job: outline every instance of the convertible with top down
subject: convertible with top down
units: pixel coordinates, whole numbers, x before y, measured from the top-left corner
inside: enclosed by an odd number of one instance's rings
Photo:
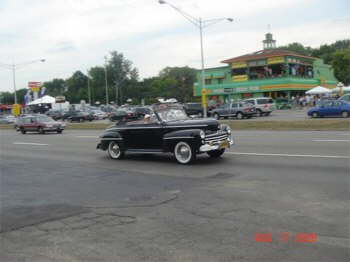
[[[229,126],[221,124],[216,120],[211,118],[199,119],[193,119],[187,116],[183,106],[177,103],[160,103],[152,106],[151,115],[146,115],[143,119],[129,122],[122,120],[112,126],[108,127],[100,137],[101,141],[98,143],[97,148],[108,152],[109,156],[113,159],[122,159],[126,153],[137,153],[146,154],[172,152],[179,164],[189,164],[195,159],[197,154],[206,153],[211,157],[215,158],[219,157],[224,153],[226,149],[233,145],[234,141],[231,135],[231,130]]]

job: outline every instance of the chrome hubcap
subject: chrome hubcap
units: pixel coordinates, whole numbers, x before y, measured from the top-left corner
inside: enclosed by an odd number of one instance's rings
[[[120,153],[120,148],[117,143],[113,142],[111,142],[109,146],[109,152],[112,158],[117,158],[119,157],[121,152]]]
[[[192,154],[191,150],[187,144],[185,143],[181,143],[176,146],[176,148],[175,153],[176,157],[181,163],[185,163],[189,161],[191,158]]]

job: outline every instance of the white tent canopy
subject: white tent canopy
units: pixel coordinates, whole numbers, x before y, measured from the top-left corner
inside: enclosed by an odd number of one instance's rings
[[[350,86],[346,86],[348,87],[342,87],[342,91],[345,92],[349,92],[350,90]],[[332,92],[339,92],[340,91],[340,87],[337,86],[336,88],[332,89]]]
[[[27,104],[30,105],[45,104],[51,104],[55,103],[55,98],[47,95],[46,95],[42,97]]]
[[[316,95],[317,94],[327,94],[333,92],[329,89],[321,86],[316,86],[318,87],[315,87],[307,91],[306,94]]]

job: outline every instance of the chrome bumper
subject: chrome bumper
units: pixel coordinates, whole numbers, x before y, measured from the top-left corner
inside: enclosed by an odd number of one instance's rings
[[[220,149],[220,147],[222,148],[229,148],[233,145],[234,145],[234,140],[231,136],[226,139],[219,142],[220,143],[211,144],[207,143],[201,146],[200,145],[199,151],[202,152],[206,152]],[[222,144],[226,142],[229,142],[223,147],[222,146]]]

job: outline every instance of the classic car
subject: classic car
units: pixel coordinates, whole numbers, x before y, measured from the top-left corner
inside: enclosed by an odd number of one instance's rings
[[[49,117],[45,115],[36,115],[32,116],[26,116],[22,117],[20,121],[17,125],[17,128],[22,132],[20,133],[24,134],[29,131],[40,132],[38,133],[43,134],[46,132],[56,132],[60,134],[64,130],[65,126],[63,123],[56,121]]]
[[[318,106],[312,108],[307,112],[308,116],[313,117],[311,118],[324,117],[333,117],[340,116],[344,118],[346,118],[350,116],[350,103],[347,102],[342,100],[326,100],[321,102]]]
[[[229,126],[220,124],[217,120],[209,118],[203,119],[193,119],[188,117],[182,105],[175,103],[160,103],[152,106],[151,115],[147,115],[141,120],[128,122],[122,121],[112,126],[108,127],[100,137],[101,141],[97,144],[97,149],[106,150],[112,159],[120,159],[124,157],[125,153],[139,153],[143,154],[167,152],[173,152],[178,163],[183,164],[188,164],[194,160],[197,154],[206,153],[211,157],[216,158],[221,156],[225,151],[225,149],[233,145],[234,141],[231,135],[231,130]]]
[[[236,117],[238,119],[250,118],[256,114],[256,111],[254,106],[248,103],[240,102],[236,102],[232,103],[224,104],[215,109],[210,111],[210,115],[214,117],[216,119],[232,117]]]

